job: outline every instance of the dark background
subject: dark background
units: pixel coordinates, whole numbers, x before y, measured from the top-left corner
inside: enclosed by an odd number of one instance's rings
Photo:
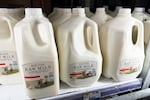
[[[145,7],[147,12],[148,7],[149,9],[150,7],[150,0],[0,0],[0,7],[2,8],[6,7],[4,8],[10,8],[27,7],[39,7],[43,8],[43,11],[47,14],[48,14],[52,11],[53,7],[69,8],[78,7],[90,7],[92,12],[94,12],[96,7],[101,7],[105,5],[108,5],[110,10],[112,10],[113,11],[117,5],[118,6],[129,7],[133,9],[135,7]]]
[[[93,12],[94,12],[94,11],[96,7],[101,7],[105,5],[109,6],[109,9],[113,11],[113,9],[114,11],[116,6],[120,6],[132,8],[132,11],[134,7],[145,7],[146,10],[146,12],[149,7],[150,9],[150,0],[52,0],[52,7],[62,7],[66,8],[66,7],[70,8],[77,7],[90,7]]]

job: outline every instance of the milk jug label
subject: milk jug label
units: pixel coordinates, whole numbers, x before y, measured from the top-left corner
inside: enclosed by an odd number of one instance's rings
[[[7,75],[14,74],[18,72],[19,72],[18,67],[16,54],[17,53],[13,52],[5,51],[7,52],[3,51],[5,52],[0,52],[0,74],[3,75]]]
[[[97,64],[95,61],[88,61],[90,62],[77,63],[71,64],[70,67],[70,75],[69,73],[70,79],[83,79],[91,77],[96,76]]]
[[[26,85],[26,88],[31,89],[39,89],[54,85],[54,72],[53,63],[49,62],[44,62],[42,63],[32,63],[24,64],[23,67],[24,76]]]
[[[131,74],[138,71],[138,68],[139,70],[141,65],[140,64],[140,60],[139,60],[135,58],[131,59],[126,59],[122,60],[120,64],[121,68],[119,69],[119,73],[122,74]]]

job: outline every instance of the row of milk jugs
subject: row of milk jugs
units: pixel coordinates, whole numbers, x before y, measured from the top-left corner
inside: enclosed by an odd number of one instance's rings
[[[22,9],[18,10],[14,9],[11,12],[11,9],[0,9],[0,47],[0,83],[5,84],[18,83],[23,79],[25,87],[27,94],[30,98],[39,98],[49,96],[57,95],[59,90],[59,77],[60,75],[60,80],[66,83],[72,87],[81,87],[90,86],[100,79],[101,73],[108,78],[112,78],[117,81],[121,81],[130,80],[136,78],[140,73],[142,69],[145,55],[144,54],[144,35],[143,26],[142,22],[136,19],[131,16],[131,9],[127,8],[121,8],[118,13],[116,17],[112,18],[106,14],[104,8],[98,8],[95,14],[90,19],[86,17],[84,8],[62,9],[61,13],[57,14],[57,16],[55,12],[49,15],[50,21],[44,16],[40,8],[25,8],[25,16],[23,19]],[[21,73],[22,78],[20,78],[19,70]]]

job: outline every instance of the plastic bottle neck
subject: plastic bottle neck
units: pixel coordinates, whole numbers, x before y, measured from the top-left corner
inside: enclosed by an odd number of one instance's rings
[[[131,16],[131,9],[129,8],[120,8],[118,14],[118,16]]]
[[[135,7],[133,12],[135,13],[136,12],[142,13],[145,12],[145,8],[139,7]]]
[[[85,17],[85,9],[83,8],[73,8],[72,10],[72,14],[75,15],[81,16]]]
[[[33,16],[36,17],[34,16],[39,17],[43,17],[42,9],[40,8],[25,8],[25,17],[31,17]]]
[[[62,8],[55,8],[55,12],[58,13],[62,13],[63,9],[62,11]]]
[[[106,14],[105,9],[106,8],[96,8],[96,14],[103,15],[105,15]]]
[[[120,10],[118,9],[122,9],[122,6],[118,6],[114,9],[118,11]]]
[[[70,15],[71,13],[71,9],[69,8],[63,8],[62,11],[63,14]]]
[[[88,12],[86,13],[91,12],[89,7],[85,7],[85,12]]]

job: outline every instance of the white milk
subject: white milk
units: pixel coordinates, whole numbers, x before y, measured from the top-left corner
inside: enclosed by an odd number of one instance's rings
[[[14,34],[13,29],[15,25],[17,22],[17,20],[12,17],[11,18],[11,13],[9,13],[8,9],[2,8],[0,10],[0,30],[1,28],[0,33],[0,84],[16,84],[21,83],[21,79],[18,66],[16,51],[14,36]]]
[[[18,23],[16,25],[14,29],[15,35],[15,39],[17,51],[17,53],[19,60],[19,64],[20,68],[26,88],[27,95],[31,98],[39,98],[44,97],[57,95],[58,94],[59,86],[59,82],[58,63],[58,57],[55,43],[54,38],[52,26],[48,19],[43,16],[42,11],[40,8],[26,8],[25,11],[25,18]]]
[[[131,16],[131,9],[123,8],[121,10],[120,8],[118,15],[113,19],[107,22],[101,28],[100,36],[100,40],[103,58],[104,59],[103,70],[103,75],[109,78],[113,77],[112,78],[117,81],[121,81],[133,79],[137,77],[140,73],[142,69],[143,65],[144,57],[144,39],[143,26],[142,22],[136,19]],[[132,39],[132,35],[134,35],[137,34],[137,41],[133,41]],[[135,26],[134,29],[133,28],[132,30],[133,26]],[[136,32],[135,30],[136,28]]]
[[[89,7],[85,7],[85,12],[86,16],[90,18],[90,17],[94,15],[95,14],[91,12]]]
[[[80,87],[89,86],[96,82],[99,78],[101,74],[102,69],[101,68],[102,64],[102,60],[99,43],[98,35],[98,31],[96,23],[89,19],[85,16],[85,10],[82,8],[73,8],[73,12],[71,17],[63,24],[62,24],[58,27],[56,39],[57,39],[57,44],[59,53],[60,69],[60,76],[61,80],[69,85],[69,86],[74,87]]]
[[[109,20],[113,18],[111,17],[110,16],[106,14],[105,9],[106,8],[96,8],[96,13],[90,18],[98,24],[98,28],[100,29],[101,25],[102,25]]]
[[[133,12],[132,15],[134,17],[137,19],[141,20],[139,21],[150,20],[150,15],[149,15],[145,12],[145,8],[139,7],[135,7]]]

